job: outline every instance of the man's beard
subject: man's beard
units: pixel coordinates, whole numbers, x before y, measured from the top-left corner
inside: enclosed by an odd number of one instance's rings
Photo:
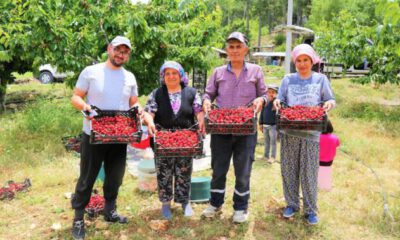
[[[123,62],[119,64],[118,62],[117,64],[114,58],[109,60],[111,61],[110,62],[116,67],[121,67],[124,63]]]

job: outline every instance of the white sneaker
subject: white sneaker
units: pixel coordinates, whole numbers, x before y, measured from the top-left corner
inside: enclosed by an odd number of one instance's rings
[[[209,218],[213,218],[217,215],[221,214],[222,213],[221,208],[221,207],[218,208],[211,205],[210,205],[205,209],[204,209],[201,215],[204,217]]]
[[[186,217],[190,217],[193,216],[194,213],[192,208],[190,204],[191,203],[186,203],[188,204],[183,204],[182,207],[184,212],[184,216]]]
[[[240,210],[238,211],[234,211],[233,220],[234,223],[243,223],[247,221],[248,217],[249,214],[247,210]]]

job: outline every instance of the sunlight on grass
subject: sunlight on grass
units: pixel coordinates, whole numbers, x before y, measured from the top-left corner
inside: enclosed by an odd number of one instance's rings
[[[31,78],[33,77],[33,73],[31,72],[27,72],[22,74],[16,73],[18,72],[13,72],[12,75],[16,80],[22,79]]]

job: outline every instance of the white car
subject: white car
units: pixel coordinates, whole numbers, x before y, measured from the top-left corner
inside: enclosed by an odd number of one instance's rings
[[[57,72],[57,68],[52,66],[49,64],[44,64],[46,65],[41,65],[39,68],[39,76],[38,78],[41,83],[46,84],[51,83],[55,81],[61,81],[65,78],[74,73],[61,73]]]

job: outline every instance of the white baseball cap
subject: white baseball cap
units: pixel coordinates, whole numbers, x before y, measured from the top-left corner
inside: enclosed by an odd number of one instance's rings
[[[125,45],[130,49],[132,49],[132,47],[129,39],[125,37],[121,36],[119,36],[115,37],[111,42],[111,45],[114,47],[116,47],[120,45]]]

